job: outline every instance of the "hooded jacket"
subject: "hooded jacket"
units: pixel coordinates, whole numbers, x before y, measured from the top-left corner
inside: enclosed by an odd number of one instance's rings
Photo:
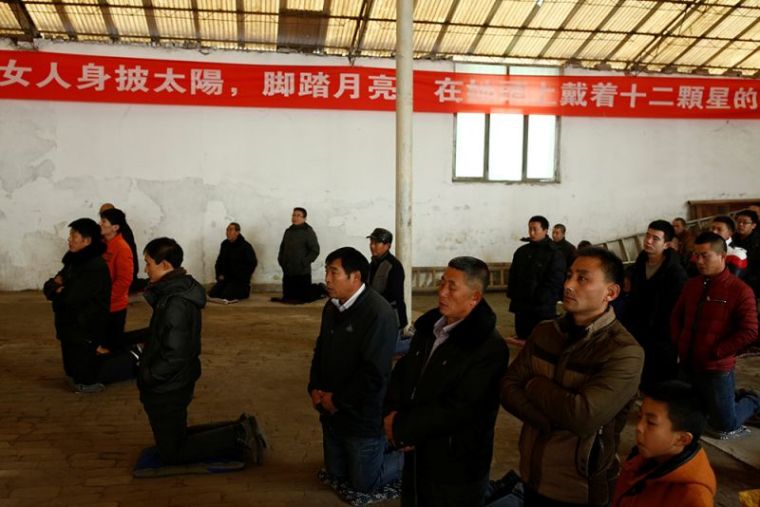
[[[499,381],[508,366],[509,353],[506,343],[495,328],[496,316],[486,301],[482,299],[466,317],[451,330],[448,339],[431,353],[436,337],[433,331],[436,323],[442,316],[438,309],[430,310],[415,322],[415,333],[408,353],[398,361],[393,371],[386,401],[385,412],[397,411],[393,424],[393,434],[396,444],[401,447],[414,446],[417,479],[427,480],[448,485],[447,505],[471,505],[464,499],[456,499],[458,493],[467,494],[468,486],[487,478],[491,463],[494,434],[494,425],[499,406]],[[413,475],[405,466],[404,481],[414,480]]]
[[[102,257],[106,245],[98,241],[94,241],[79,252],[67,252],[62,259],[64,266],[58,274],[62,279],[62,285],[57,284],[53,277],[43,285],[43,291],[48,300],[52,301],[57,339],[69,343],[92,343],[101,344],[104,339],[106,324],[109,312],[111,289],[111,281],[107,265]],[[56,292],[60,286],[64,287],[60,293]]]
[[[705,452],[699,445],[695,444],[661,465],[655,466],[653,462],[640,456],[635,448],[629,460],[623,465],[621,475],[617,483],[612,507],[639,507],[662,506],[695,507],[712,507],[716,489],[716,479]]]
[[[638,389],[644,356],[642,348],[617,320],[613,309],[609,309],[586,328],[577,328],[569,314],[552,321],[544,321],[537,326],[528,342],[510,366],[501,383],[501,400],[505,409],[524,422],[519,441],[520,455],[520,475],[525,483],[540,494],[558,501],[601,506],[607,505],[612,497],[612,486],[619,470],[619,461],[616,454],[620,433],[625,425],[629,406]]]
[[[278,262],[285,275],[292,276],[306,275],[311,274],[311,265],[319,255],[320,249],[316,234],[309,224],[304,223],[297,225],[292,225],[286,229],[279,249],[278,258]]]
[[[201,375],[201,366],[199,357],[201,350],[201,311],[206,302],[206,295],[202,286],[182,268],[178,268],[166,274],[159,282],[148,286],[144,293],[144,297],[153,310],[150,322],[147,342],[140,360],[138,378],[138,386],[142,392],[161,394],[191,386]]]

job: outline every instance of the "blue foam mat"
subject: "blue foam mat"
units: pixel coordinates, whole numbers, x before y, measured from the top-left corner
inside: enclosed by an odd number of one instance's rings
[[[133,476],[137,478],[166,477],[165,476],[188,474],[210,474],[223,473],[241,470],[245,468],[246,463],[238,460],[222,457],[201,462],[178,465],[167,465],[163,463],[156,447],[148,447],[142,451],[133,470]]]

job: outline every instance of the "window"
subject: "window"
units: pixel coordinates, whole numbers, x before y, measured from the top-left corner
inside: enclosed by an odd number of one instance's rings
[[[458,113],[455,117],[454,181],[529,182],[556,182],[558,120],[557,116],[508,114]],[[491,65],[457,64],[456,71],[485,74],[558,75],[558,69],[545,67],[510,67]]]

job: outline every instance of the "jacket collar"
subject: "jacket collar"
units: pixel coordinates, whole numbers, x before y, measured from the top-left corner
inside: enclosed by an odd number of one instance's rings
[[[700,275],[700,278],[703,283],[708,279],[713,284],[719,284],[725,282],[728,278],[732,276],[727,266],[720,274],[710,277],[704,275]]]
[[[587,339],[613,323],[617,319],[614,310],[610,305],[605,312],[589,325],[585,327],[585,332],[581,340]],[[563,334],[567,334],[571,328],[575,325],[572,315],[567,313],[555,322],[559,329]]]
[[[659,479],[670,474],[695,458],[701,449],[698,442],[694,441],[680,453],[662,464],[652,465],[648,466],[650,462],[644,461],[643,457],[639,457],[638,448],[634,447],[629,456],[629,461],[638,458],[643,464],[639,469],[641,472],[635,482],[629,489],[624,492],[623,496],[632,496],[640,494],[645,488],[647,481]]]
[[[470,313],[451,330],[449,341],[455,340],[459,340],[475,346],[483,342],[491,335],[494,330],[496,322],[496,316],[490,306],[485,299],[481,300]],[[443,316],[437,308],[429,311],[421,317],[415,323],[415,328],[423,332],[432,336],[434,324]]]
[[[61,262],[65,265],[80,265],[93,258],[102,256],[106,249],[105,243],[98,241],[94,241],[81,250],[74,252],[68,251],[63,257]]]

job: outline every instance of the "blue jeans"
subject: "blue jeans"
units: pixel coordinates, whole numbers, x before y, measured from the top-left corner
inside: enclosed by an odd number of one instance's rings
[[[756,412],[760,409],[760,398],[753,395],[744,395],[738,398],[735,392],[735,374],[732,370],[728,372],[704,372],[693,375],[692,381],[708,410],[710,426],[715,430],[725,432],[736,430]]]
[[[323,423],[323,447],[325,468],[329,474],[339,479],[347,481],[352,489],[362,492],[372,492],[399,478],[403,465],[403,454],[397,451],[386,452],[387,448],[386,440],[383,436],[377,437],[359,437],[343,436],[336,432],[329,423]]]

